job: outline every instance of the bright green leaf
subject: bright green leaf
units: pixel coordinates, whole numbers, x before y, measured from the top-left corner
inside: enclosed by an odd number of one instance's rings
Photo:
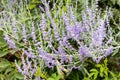
[[[59,74],[56,78],[56,80],[60,80],[61,78],[61,76]]]
[[[100,69],[100,75],[102,78],[104,74],[103,73],[105,69],[102,67]]]
[[[102,65],[101,64],[97,64],[96,67],[101,67]]]
[[[98,75],[98,73],[97,71],[94,75],[94,80],[97,79]]]
[[[90,73],[89,76],[90,79],[94,74],[95,73]]]
[[[95,69],[91,69],[90,72],[99,72]]]
[[[52,76],[54,78],[57,76],[56,73],[53,73]]]
[[[35,76],[39,77],[37,76],[39,76],[43,78],[47,79],[47,73],[43,73],[41,70],[41,68],[38,68],[37,73],[36,71]]]
[[[49,78],[46,80],[56,80],[53,78]]]
[[[36,6],[35,4],[31,4],[29,7],[30,10],[34,9]]]

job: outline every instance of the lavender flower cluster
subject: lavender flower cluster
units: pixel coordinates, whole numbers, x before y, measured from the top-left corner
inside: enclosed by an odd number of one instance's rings
[[[75,15],[72,7],[67,5],[67,12],[62,11],[62,15],[61,17],[58,13],[58,17],[54,17],[51,13],[50,9],[49,8],[49,3],[46,2],[46,0],[42,0],[42,1],[45,6],[45,13],[40,13],[41,15],[41,19],[40,23],[38,22],[34,22],[28,21],[27,24],[25,22],[19,21],[22,19],[12,18],[11,19],[12,15],[8,14],[6,14],[6,11],[2,14],[3,18],[1,18],[3,22],[7,22],[11,24],[5,24],[1,22],[0,23],[1,25],[5,27],[1,28],[14,37],[15,38],[10,39],[7,33],[5,36],[5,39],[8,43],[10,48],[14,48],[13,49],[17,48],[21,50],[22,52],[21,61],[22,59],[22,64],[20,67],[17,63],[17,61],[15,61],[16,66],[19,72],[20,72],[26,77],[23,79],[27,80],[28,78],[32,79],[34,75],[37,70],[37,67],[41,65],[42,64],[41,61],[44,61],[44,64],[49,68],[54,68],[54,66],[59,66],[60,70],[64,71],[66,70],[70,71],[74,68],[80,69],[81,64],[83,63],[85,59],[89,57],[93,59],[96,63],[98,63],[105,57],[106,57],[111,54],[114,48],[110,45],[110,38],[108,33],[107,35],[108,28],[110,28],[109,21],[108,21],[111,16],[109,13],[111,13],[109,9],[106,10],[106,12],[102,12],[97,8],[97,4],[94,4],[94,6],[90,7],[86,3],[86,9],[82,11],[82,16],[81,14],[82,19],[81,21],[77,21],[78,17]],[[17,45],[16,45],[18,41],[21,45],[21,43],[28,44],[21,48]],[[60,21],[57,24],[56,19]],[[8,15],[9,19],[5,18],[7,17],[6,15]],[[22,38],[23,42],[19,42]],[[15,42],[16,38],[18,40]],[[24,13],[25,12],[21,13],[24,14]],[[76,65],[79,64],[79,66]],[[61,33],[62,30],[62,35]]]

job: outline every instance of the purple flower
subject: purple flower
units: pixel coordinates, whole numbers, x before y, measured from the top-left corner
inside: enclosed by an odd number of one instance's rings
[[[91,55],[88,49],[85,45],[82,45],[79,49],[79,53],[82,55],[84,55],[88,57],[91,57]]]
[[[76,26],[77,21],[76,17],[73,12],[72,8],[70,7],[69,11],[70,9],[70,17]]]
[[[101,57],[93,58],[93,61],[97,62],[95,63],[100,63],[101,59],[102,61],[103,56],[99,56]]]
[[[23,49],[22,50],[27,57],[31,58],[35,58],[35,57],[32,51],[28,50],[28,51]]]
[[[79,49],[80,59],[82,62],[83,58],[84,57],[91,57],[91,55],[88,49],[85,45],[82,45]]]
[[[22,63],[23,64],[19,66],[15,60],[15,62],[16,68],[17,66],[18,71],[22,73],[23,76],[24,74],[24,80],[27,80],[27,76],[28,77],[31,79],[33,79],[33,75],[34,75],[37,69],[36,66],[35,62],[37,61],[33,60],[35,61],[29,60],[29,58],[27,57],[23,57],[25,56],[24,53],[23,53],[21,57]],[[34,65],[33,63],[34,62]]]
[[[61,64],[68,63],[68,58],[64,55],[62,55],[61,58],[60,62]]]
[[[47,55],[43,57],[44,60],[46,65],[50,68],[52,68],[57,65],[56,60],[55,58],[49,55]]]
[[[44,60],[46,65],[50,68],[53,68],[57,63],[56,64],[56,59],[53,55],[52,57],[52,53],[51,55],[47,53],[47,52],[40,48],[38,49],[39,55],[38,57],[43,59]]]
[[[29,68],[28,67],[24,57],[24,55],[23,53],[21,57],[23,66],[22,69],[23,70],[22,73],[24,75],[28,75],[29,74],[28,71]]]
[[[7,42],[9,46],[9,48],[14,48],[12,49],[16,48],[15,43],[11,40],[7,34],[5,34],[5,38],[4,38]]]
[[[71,64],[73,60],[73,56],[71,54],[69,57],[69,61]]]
[[[62,38],[61,44],[67,48],[71,50],[75,50],[69,42],[68,40],[69,38],[70,37],[66,36]]]
[[[70,25],[69,18],[65,15],[67,14],[63,13],[62,17],[64,21],[66,27],[68,27]]]
[[[60,45],[58,48],[59,55],[60,54],[65,54],[66,52],[64,50]]]
[[[106,46],[112,42],[114,40],[111,38],[106,42]]]
[[[49,61],[45,61],[45,65],[46,64],[48,68],[52,68],[57,64],[55,60],[47,60]]]
[[[18,30],[16,26],[17,26],[15,21],[14,23],[13,21],[12,26],[14,27],[12,27],[15,38],[18,39],[18,35],[17,34]]]
[[[23,33],[22,31],[23,40],[26,44],[27,42],[26,30],[25,25],[22,25],[22,29]]]
[[[86,30],[82,27],[82,23],[80,23],[82,22],[78,23],[75,25],[66,27],[67,33],[69,37],[75,39],[75,40],[79,40],[80,38],[80,33],[84,32]]]
[[[19,72],[22,72],[22,70],[19,65],[18,65],[16,60],[15,59],[15,64]]]
[[[106,34],[105,33],[105,24],[103,20],[100,21],[100,26],[95,30],[93,31],[92,36],[92,44],[96,46],[101,46],[103,43],[104,38]]]
[[[45,31],[47,26],[46,25],[46,20],[44,15],[42,13],[41,17],[42,16],[41,24],[40,25],[42,30]]]
[[[53,49],[54,49],[52,45],[52,39],[51,34],[51,30],[50,28],[47,32],[46,28],[47,30],[47,25],[46,20],[44,15],[42,15],[42,20],[40,25],[42,30],[43,39],[47,42],[49,47]]]
[[[52,17],[51,13],[50,12],[48,2],[47,4],[46,0],[43,1],[43,2],[45,5],[45,9],[47,17],[50,19],[52,27],[53,27],[54,32],[54,36],[58,42],[60,39],[57,27],[55,22],[53,18]]]
[[[43,50],[42,48],[38,48],[39,56],[43,55],[47,55],[48,53]]]
[[[90,23],[93,23],[89,21],[86,14],[84,13],[82,13],[82,23],[84,24],[82,24],[84,27],[84,29],[85,27],[88,32],[90,30],[90,26],[92,26],[92,24]]]
[[[113,47],[112,46],[108,48],[105,53],[105,56],[109,56],[113,51]]]

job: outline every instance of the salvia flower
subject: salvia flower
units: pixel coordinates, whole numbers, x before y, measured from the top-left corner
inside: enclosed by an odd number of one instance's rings
[[[79,23],[77,24],[72,26],[68,26],[68,28],[66,25],[67,35],[71,38],[72,38],[76,40],[79,40],[80,38],[80,33],[84,31],[84,28],[83,28],[81,23]]]
[[[79,48],[80,60],[83,60],[83,57],[91,57],[91,54],[88,49],[85,45],[83,45]]]
[[[43,2],[45,5],[45,9],[47,17],[49,18],[51,22],[51,26],[53,27],[54,32],[54,36],[58,42],[60,39],[60,38],[56,24],[51,14],[48,3],[47,4],[46,0],[43,0]]]
[[[23,33],[22,31],[23,40],[26,44],[27,42],[27,35],[25,25],[20,26],[22,27],[22,28]]]
[[[38,48],[39,55],[38,56],[38,57],[43,59],[44,60],[46,65],[50,68],[54,67],[56,64],[57,66],[56,62],[56,58],[53,56],[48,54],[47,52],[40,48]]]
[[[103,60],[101,59],[105,57],[101,56],[99,57],[94,57],[93,60],[94,61],[97,63],[100,63],[101,60]]]
[[[25,55],[30,58],[35,58],[35,56],[32,51],[28,51],[23,49],[21,50],[25,53],[23,54],[27,54]]]
[[[36,65],[34,64],[34,65],[32,65],[32,61],[29,60],[29,58],[27,57],[25,59],[24,54],[22,54],[21,59],[22,60],[22,65],[20,66],[17,64],[17,62],[15,61],[15,64],[19,72],[22,73],[22,75],[24,75],[24,80],[28,80],[28,77],[29,79],[33,79],[35,73],[37,69],[36,69]],[[32,66],[31,65],[32,65]]]
[[[63,19],[65,23],[65,25],[67,28],[70,24],[69,19],[66,14],[67,13],[63,13],[62,16]]]
[[[113,47],[112,46],[110,47],[106,50],[105,55],[106,57],[110,55],[113,51]]]
[[[96,29],[93,31],[92,36],[92,43],[96,46],[101,46],[103,43],[104,38],[106,34],[105,33],[105,23],[102,19],[100,22],[100,26]]]
[[[59,46],[58,49],[59,54],[63,54],[61,55],[66,54],[65,49],[64,51],[63,47]]]
[[[22,70],[20,66],[18,65],[16,60],[15,59],[15,64],[19,72],[22,72]]]
[[[6,40],[9,46],[9,48],[14,48],[12,49],[16,48],[16,46],[12,39],[11,40],[7,34],[6,34],[4,39]]]

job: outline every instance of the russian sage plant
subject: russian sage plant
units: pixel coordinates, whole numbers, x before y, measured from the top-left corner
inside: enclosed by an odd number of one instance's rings
[[[105,57],[106,57],[111,54],[114,48],[111,44],[111,31],[109,22],[109,18],[112,17],[111,12],[109,8],[106,8],[106,11],[101,11],[101,9],[98,9],[97,2],[99,1],[97,1],[91,5],[93,6],[88,6],[88,3],[86,3],[86,7],[85,9],[81,11],[81,20],[77,21],[79,17],[75,15],[74,8],[69,5],[66,5],[67,11],[65,11],[60,8],[59,7],[57,11],[56,9],[56,14],[52,15],[52,9],[50,9],[49,4],[50,3],[45,0],[41,1],[45,8],[40,7],[42,10],[42,12],[36,12],[35,16],[31,15],[27,5],[24,5],[24,3],[27,3],[27,0],[17,3],[16,0],[12,1],[18,6],[14,6],[13,4],[8,3],[7,5],[8,10],[6,9],[1,12],[0,13],[1,18],[0,19],[0,29],[4,31],[5,35],[5,40],[8,42],[9,48],[13,49],[18,50],[21,52],[21,58],[22,64],[18,65],[17,61],[15,59],[15,63],[18,70],[20,72],[24,75],[24,80],[31,80],[35,79],[40,80],[40,76],[36,78],[34,74],[37,72],[37,67],[43,68],[47,67],[52,69],[56,66],[60,71],[69,72],[74,68],[77,69],[81,69],[82,64],[83,64],[85,59],[90,58],[91,58],[97,63],[98,63]],[[60,14],[61,12],[62,10],[62,15]]]

